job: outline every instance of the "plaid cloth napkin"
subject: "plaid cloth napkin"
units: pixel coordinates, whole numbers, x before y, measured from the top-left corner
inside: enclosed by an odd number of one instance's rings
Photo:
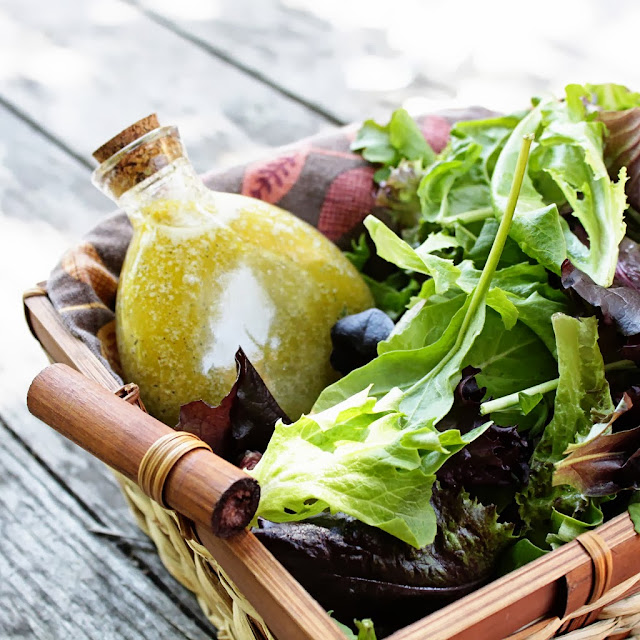
[[[327,136],[310,138],[288,147],[274,150],[272,155],[262,160],[226,170],[217,170],[204,175],[204,182],[213,190],[248,195],[279,206],[310,223],[342,248],[347,248],[351,240],[360,234],[362,220],[375,209],[372,177],[375,170],[349,148],[358,128],[351,126]],[[68,250],[51,274],[47,284],[48,294],[54,306],[71,332],[85,342],[118,379],[122,381],[115,336],[115,300],[119,275],[132,233],[132,228],[125,214],[119,213],[101,222],[77,245]],[[426,116],[418,121],[427,140],[436,152],[443,150],[453,122],[494,115],[482,108],[472,109]]]

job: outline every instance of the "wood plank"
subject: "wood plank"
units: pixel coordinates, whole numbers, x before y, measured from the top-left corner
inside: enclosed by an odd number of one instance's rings
[[[2,176],[0,192],[0,273],[0,300],[3,304],[3,330],[0,335],[0,414],[10,429],[62,482],[60,492],[71,491],[93,512],[101,514],[101,522],[91,523],[91,530],[96,532],[96,542],[130,544],[133,556],[146,567],[176,603],[204,625],[205,619],[193,597],[166,572],[150,542],[137,528],[110,471],[102,464],[29,414],[25,402],[27,388],[34,376],[48,364],[47,358],[29,332],[22,312],[21,293],[44,278],[66,248],[84,231],[94,225],[98,217],[111,206],[88,182],[89,170],[4,109],[0,108],[0,146],[2,150]],[[33,612],[25,618],[25,625],[34,617]],[[0,453],[0,468],[6,464]],[[4,523],[5,513],[1,511],[0,522]],[[63,572],[65,559],[59,561]]]
[[[88,160],[93,150],[126,126],[153,111],[157,111],[163,124],[179,124],[196,170],[203,172],[215,165],[231,165],[259,146],[283,144],[314,133],[326,126],[325,119],[216,58],[152,21],[137,9],[119,0],[66,0],[64,9],[38,0],[10,0],[0,10],[0,60],[7,61],[0,74],[0,94]]]
[[[515,110],[527,105],[531,96],[546,92],[558,92],[569,82],[618,82],[638,88],[639,80],[631,43],[635,42],[635,26],[640,18],[640,8],[634,0],[618,0],[614,10],[598,0],[582,0],[578,17],[573,4],[542,0],[536,4],[536,11],[523,20],[522,13],[508,10],[507,3],[459,3],[401,2],[392,4],[374,0],[317,2],[313,0],[241,0],[218,2],[155,0],[131,0],[185,35],[298,96],[345,121],[382,116],[408,99],[420,110],[476,104],[499,110]],[[496,15],[500,15],[498,30],[490,31]],[[620,46],[629,47],[627,55],[621,54]]]
[[[158,587],[133,566],[132,561],[112,545],[104,545],[87,531],[96,523],[70,499],[52,477],[29,456],[19,442],[0,423],[0,456],[2,460],[2,483],[0,487],[0,509],[4,515],[0,540],[0,573],[3,577],[0,623],[3,638],[56,638],[101,639],[107,637],[142,639],[168,638],[200,640],[212,637],[177,606],[171,595]]]

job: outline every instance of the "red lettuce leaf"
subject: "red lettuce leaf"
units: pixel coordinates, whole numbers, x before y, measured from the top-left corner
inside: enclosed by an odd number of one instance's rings
[[[531,450],[529,443],[518,431],[516,427],[503,427],[493,424],[479,437],[446,462],[437,473],[438,479],[445,485],[453,487],[463,487],[470,490],[480,487],[511,487],[518,489],[528,482],[529,474],[529,461]]]
[[[474,428],[487,422],[490,418],[486,416],[481,416],[479,412],[481,404],[486,393],[486,387],[479,387],[475,376],[480,373],[480,369],[472,366],[467,366],[461,371],[462,376],[454,392],[454,401],[450,411],[438,424],[439,431],[444,431],[450,429],[458,429],[462,433],[467,433]]]
[[[634,336],[640,333],[640,291],[626,286],[614,286],[607,288],[597,285],[589,276],[573,266],[569,261],[565,260],[562,266],[562,286],[574,292],[587,303],[600,309],[606,322],[614,322],[621,333],[626,336]]]
[[[376,629],[387,626],[401,626],[464,595],[492,577],[498,556],[512,539],[512,525],[498,522],[495,507],[483,505],[473,500],[465,492],[442,489],[436,484],[432,499],[439,530],[433,544],[417,549],[382,531],[342,514],[322,514],[301,522],[277,524],[261,520],[254,532],[258,538],[323,606],[335,610],[338,616],[366,616],[374,618]]]
[[[614,495],[623,490],[640,488],[640,426],[627,430],[598,436],[582,444],[571,448],[569,455],[557,464],[553,476],[553,486],[570,485],[589,497],[601,497]],[[609,425],[632,408],[631,398],[626,394],[609,421]]]
[[[610,175],[617,177],[619,171],[623,166],[627,168],[628,178],[625,186],[625,190],[629,204],[636,210],[640,209],[640,108],[637,107],[621,111],[604,111],[599,114],[599,119],[606,125],[608,133],[605,138],[604,157]]]
[[[480,487],[509,487],[525,485],[529,476],[529,460],[531,452],[528,440],[518,432],[516,427],[503,427],[493,424],[480,436],[447,461],[438,471],[437,476],[443,485],[470,490]],[[459,429],[463,434],[487,422],[490,416],[480,414],[480,406],[486,392],[486,388],[478,386],[475,376],[481,370],[469,366],[462,370],[462,378],[454,393],[454,404],[449,413],[438,424],[439,430]]]
[[[214,453],[244,468],[253,468],[259,459],[256,455],[265,451],[272,434],[275,423],[281,419],[285,422],[290,421],[242,350],[238,349],[236,355],[237,379],[227,395],[218,406],[214,407],[200,400],[181,406],[179,422],[175,429],[192,433],[211,446]]]
[[[628,287],[640,291],[640,245],[629,238],[625,236],[619,246],[619,255],[614,278],[614,285]]]

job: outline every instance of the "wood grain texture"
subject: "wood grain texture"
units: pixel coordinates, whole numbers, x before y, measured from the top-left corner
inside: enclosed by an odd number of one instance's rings
[[[585,566],[591,568],[591,558],[577,541],[573,541],[521,568],[495,581],[481,589],[390,636],[388,640],[474,640],[478,638],[485,640],[499,640],[541,617],[564,616],[586,604],[591,590],[583,588]],[[613,557],[612,588],[625,582],[638,572],[638,558],[640,554],[640,537],[636,533],[628,514],[623,514],[600,527],[597,531],[612,552]],[[576,590],[585,598],[580,601],[570,591],[567,595],[567,588]],[[572,579],[573,575],[581,577],[577,582]],[[593,584],[593,573],[588,581]]]
[[[62,7],[35,0],[5,3],[2,16],[8,39],[0,48],[0,58],[8,47],[14,64],[0,78],[0,93],[84,158],[89,159],[92,151],[126,126],[151,112],[157,112],[162,123],[179,125],[194,166],[201,172],[214,166],[231,165],[257,147],[283,144],[313,134],[328,125],[325,119],[216,58],[148,19],[137,9],[119,0],[66,0]]]
[[[312,7],[301,3],[266,0],[257,3],[252,0],[237,0],[191,7],[192,11],[183,11],[170,3],[159,3],[152,0],[134,0],[131,5],[144,7],[148,14],[166,27],[194,40],[203,47],[232,62],[266,82],[298,97],[300,101],[342,123],[373,117],[384,117],[410,96],[451,97],[455,91],[439,82],[432,82],[416,68],[411,57],[389,43],[386,30],[372,21],[367,8],[356,3],[338,9],[329,5]],[[377,84],[371,78],[375,73]],[[373,71],[378,62],[378,72]]]
[[[142,462],[152,445],[165,436],[176,436],[175,431],[143,411],[119,398],[101,385],[63,364],[55,364],[46,368],[34,379],[27,396],[28,409],[36,416],[123,475],[134,481],[138,480]],[[194,449],[175,461],[164,483],[164,499],[168,506],[195,522],[203,524],[225,537],[244,529],[253,517],[258,504],[259,492],[257,482],[240,469],[205,449]],[[236,513],[225,519],[224,514],[235,507]]]
[[[0,509],[3,513],[0,540],[0,572],[2,576],[0,618],[0,634],[3,638],[56,640],[65,638],[102,640],[112,638],[137,640],[141,638],[204,640],[212,636],[183,613],[170,594],[159,588],[139,571],[132,570],[132,560],[115,547],[92,535],[89,530],[97,523],[73,501],[49,474],[31,458],[18,441],[0,424],[0,454],[2,461],[0,488]]]

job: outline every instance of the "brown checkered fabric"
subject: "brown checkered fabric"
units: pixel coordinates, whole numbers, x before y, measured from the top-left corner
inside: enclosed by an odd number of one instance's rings
[[[374,209],[373,186],[373,168],[349,149],[357,128],[352,126],[327,136],[308,139],[294,145],[274,151],[265,159],[227,170],[214,170],[203,177],[206,184],[214,190],[248,195],[282,207],[316,227],[344,249],[360,233],[362,220]],[[115,336],[115,317],[114,312],[118,278],[132,231],[126,215],[120,213],[103,221],[78,245],[69,249],[50,276],[47,287],[50,299],[72,333],[84,341],[118,377],[120,373]],[[436,152],[446,146],[452,122],[492,115],[484,109],[476,108],[444,114],[427,116],[419,120],[424,135]]]

